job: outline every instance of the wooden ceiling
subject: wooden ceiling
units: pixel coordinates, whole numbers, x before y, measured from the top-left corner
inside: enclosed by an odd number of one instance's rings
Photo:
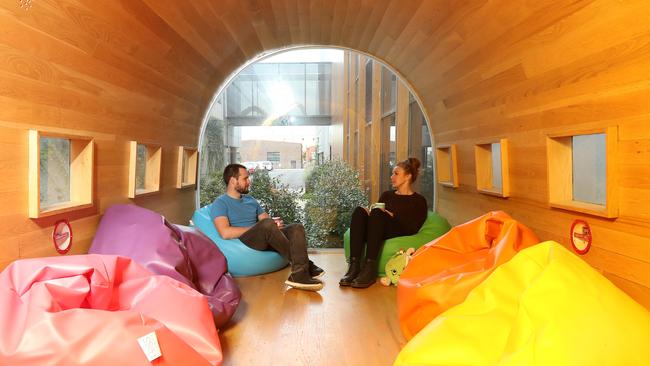
[[[528,66],[540,69],[538,64],[525,65],[526,59],[501,59],[531,44],[522,41],[534,35],[534,41],[545,42],[554,37],[558,22],[595,1],[497,1],[475,0],[466,1],[380,0],[213,0],[121,0],[103,1],[81,0],[34,0],[28,10],[18,7],[18,0],[1,0],[0,5],[0,28],[12,41],[4,46],[14,46],[30,56],[42,57],[65,69],[70,68],[83,75],[67,75],[64,85],[92,89],[101,89],[94,85],[78,85],[85,76],[137,92],[149,98],[154,112],[196,126],[216,90],[231,74],[248,61],[266,52],[301,45],[318,45],[344,47],[368,53],[390,65],[408,80],[423,102],[426,110],[433,111],[441,100],[448,107],[461,103],[466,95],[462,86],[484,81],[483,89],[503,79],[522,80]],[[37,78],[57,77],[59,73],[44,75],[39,73],[48,68],[25,62],[24,76]],[[453,95],[446,94],[451,89],[459,91]],[[5,59],[5,63],[19,62]]]

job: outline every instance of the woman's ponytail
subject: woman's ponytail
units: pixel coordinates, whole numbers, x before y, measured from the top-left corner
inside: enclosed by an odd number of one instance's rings
[[[409,158],[405,160],[398,163],[397,166],[399,166],[404,170],[406,174],[411,174],[411,183],[415,182],[417,178],[419,173],[419,169],[421,165],[420,160],[414,157],[409,157]]]

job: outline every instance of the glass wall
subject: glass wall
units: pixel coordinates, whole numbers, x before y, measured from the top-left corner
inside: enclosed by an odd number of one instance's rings
[[[425,118],[418,104],[408,92],[398,96],[402,89],[397,76],[387,66],[375,67],[379,61],[354,52],[335,50],[341,54],[338,59],[306,59],[278,54],[244,68],[215,100],[202,136],[199,173],[201,180],[199,185],[201,205],[209,204],[223,187],[220,176],[224,166],[231,162],[238,162],[250,167],[263,165],[275,190],[288,189],[291,197],[299,201],[322,196],[306,194],[305,177],[309,177],[311,169],[316,169],[336,155],[360,174],[353,179],[359,180],[360,186],[351,183],[348,188],[360,189],[369,199],[391,188],[390,177],[398,157],[415,156],[422,162],[421,173],[413,188],[426,198],[431,209],[434,197],[432,145]],[[312,206],[302,201],[298,206],[305,210],[323,205]],[[300,128],[310,129],[309,136],[297,132]],[[339,178],[333,185],[339,191],[343,189]],[[331,154],[338,147],[342,152]],[[319,216],[310,212],[309,218]]]
[[[372,60],[368,60],[365,65],[366,78],[365,79],[365,122],[372,122],[372,105],[373,75]]]
[[[381,146],[380,191],[382,192],[391,189],[390,178],[393,169],[396,163],[396,98],[397,94],[396,83],[397,79],[395,74],[391,72],[388,68],[382,66],[381,89],[381,111],[382,115],[381,124]]]
[[[414,190],[420,193],[426,198],[429,209],[433,209],[434,185],[433,177],[434,167],[433,151],[428,127],[423,112],[416,101],[410,93],[409,98],[409,134],[408,145],[409,157],[415,157],[419,159],[422,164],[419,177],[414,185]]]
[[[329,115],[331,106],[331,63],[323,62],[316,62],[312,63],[259,63],[253,64],[244,69],[232,82],[226,90],[226,118],[247,117],[292,116],[316,116]]]

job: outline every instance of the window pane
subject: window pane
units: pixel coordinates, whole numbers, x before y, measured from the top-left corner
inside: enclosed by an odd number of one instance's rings
[[[491,152],[492,162],[492,187],[500,191],[502,188],[502,177],[501,154],[501,147],[500,143],[492,143],[491,146],[492,154]]]
[[[368,124],[364,127],[365,131],[365,142],[363,147],[364,151],[364,161],[363,168],[366,187],[370,187],[370,181],[371,175],[370,177],[371,167],[371,160],[372,158],[370,154],[371,152],[371,144],[370,142],[372,138],[372,131],[371,126],[372,125]],[[368,194],[370,193],[368,190]]]
[[[263,75],[276,74],[278,70],[278,64],[270,63],[257,63],[250,66],[251,70],[252,68],[252,73],[258,75]]]
[[[316,115],[320,114],[319,86],[319,80],[310,78],[306,82],[306,115]]]
[[[189,168],[189,152],[185,150],[183,150],[182,171],[182,182],[185,183],[189,181],[188,166]]]
[[[305,72],[305,64],[303,63],[282,63],[284,64],[279,64],[279,66],[280,74],[289,75],[303,75]]]
[[[147,158],[147,150],[146,146],[142,144],[137,144],[136,167],[136,191],[140,190],[144,190],[146,188],[145,183],[146,166]]]
[[[382,71],[381,103],[382,115],[383,117],[387,114],[395,112],[396,94],[396,75],[387,68],[383,66]]]
[[[372,60],[369,60],[366,64],[365,69],[366,67],[366,81],[365,94],[366,92],[365,99],[365,118],[366,122],[371,122],[372,118],[372,101],[373,79],[373,75]]]
[[[253,96],[253,82],[249,80],[242,80],[234,80],[227,88],[227,115],[232,117],[237,116],[249,116],[252,114]]]
[[[605,134],[592,134],[588,135],[573,136],[573,157],[573,200],[578,201],[602,205],[606,205],[606,167]]]
[[[279,163],[280,161],[280,152],[267,152],[267,160],[271,162]]]
[[[413,101],[409,106],[409,140],[408,145],[409,153],[408,157],[415,157],[419,159],[422,165],[419,177],[414,183],[413,189],[424,196],[430,209],[432,209],[434,188],[433,176],[434,162],[432,145],[426,120],[420,107],[417,102]]]
[[[396,155],[395,150],[396,137],[395,122],[395,115],[394,113],[382,118],[381,137],[381,143],[380,141],[381,151],[380,190],[385,191],[391,189],[390,178],[393,169],[396,163],[395,160]]]
[[[40,140],[40,200],[41,208],[45,209],[54,205],[70,201],[70,140],[61,138],[54,138],[42,137]]]

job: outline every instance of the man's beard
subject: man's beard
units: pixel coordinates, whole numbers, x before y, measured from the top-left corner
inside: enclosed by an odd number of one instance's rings
[[[235,188],[238,193],[243,194],[247,194],[249,193],[249,189],[248,188],[240,187],[242,186],[238,186]]]

